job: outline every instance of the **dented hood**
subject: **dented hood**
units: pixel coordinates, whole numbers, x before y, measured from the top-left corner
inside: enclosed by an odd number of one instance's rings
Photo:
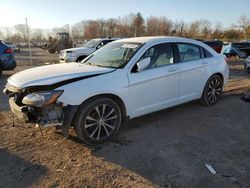
[[[8,84],[17,88],[21,89],[27,87],[34,86],[38,86],[51,85],[69,80],[73,80],[78,78],[83,79],[86,77],[90,77],[92,75],[97,75],[110,72],[116,69],[112,68],[107,68],[88,65],[81,64],[77,63],[73,63],[65,64],[67,63],[63,64],[59,64],[43,66],[29,69],[19,72],[15,74],[8,79]]]

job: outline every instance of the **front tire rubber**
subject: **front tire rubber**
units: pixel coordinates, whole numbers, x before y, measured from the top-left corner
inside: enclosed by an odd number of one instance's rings
[[[77,58],[76,62],[80,62],[88,56],[81,56]]]
[[[200,101],[203,105],[210,106],[216,104],[221,96],[223,87],[223,82],[222,78],[218,75],[213,75],[207,82],[206,84],[201,98]]]
[[[122,118],[121,111],[119,106],[116,102],[109,98],[104,97],[100,97],[83,103],[77,112],[76,117],[74,124],[75,131],[78,137],[84,142],[88,144],[99,144],[104,142],[108,140],[114,136],[119,130],[121,123]]]

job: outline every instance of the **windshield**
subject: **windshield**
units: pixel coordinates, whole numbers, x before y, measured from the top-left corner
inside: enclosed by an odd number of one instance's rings
[[[89,48],[94,48],[100,41],[100,39],[94,39],[92,40],[91,40],[85,44],[84,43],[84,47]]]
[[[142,43],[137,43],[119,42],[112,42],[100,49],[95,52],[82,62],[85,64],[96,66],[106,67],[119,68],[125,65],[133,56],[136,52],[142,45]]]

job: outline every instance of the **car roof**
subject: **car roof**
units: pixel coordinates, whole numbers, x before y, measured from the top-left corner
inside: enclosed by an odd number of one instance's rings
[[[93,40],[117,40],[122,38],[92,38],[94,39],[90,39]]]
[[[150,36],[148,37],[139,37],[131,38],[121,39],[113,42],[127,42],[136,43],[140,43],[144,44],[145,43],[149,45],[154,44],[160,43],[163,42],[171,42],[188,43],[195,44],[201,46],[206,49],[211,53],[214,55],[218,54],[210,47],[202,42],[192,39],[179,37],[165,36]]]
[[[160,41],[165,42],[189,42],[196,43],[196,41],[197,40],[186,38],[177,37],[167,36],[151,36],[147,37],[142,37],[128,38],[119,40],[119,41],[126,42],[144,43],[149,43],[162,42]],[[200,43],[198,40],[197,42]]]

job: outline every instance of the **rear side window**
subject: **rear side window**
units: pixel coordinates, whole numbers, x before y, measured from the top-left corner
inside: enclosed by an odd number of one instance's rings
[[[196,45],[185,43],[177,43],[177,47],[180,55],[180,61],[183,62],[188,61],[197,60],[202,58],[200,51],[200,47]]]
[[[213,56],[210,52],[203,48],[204,52],[206,58],[210,57],[214,57]]]

